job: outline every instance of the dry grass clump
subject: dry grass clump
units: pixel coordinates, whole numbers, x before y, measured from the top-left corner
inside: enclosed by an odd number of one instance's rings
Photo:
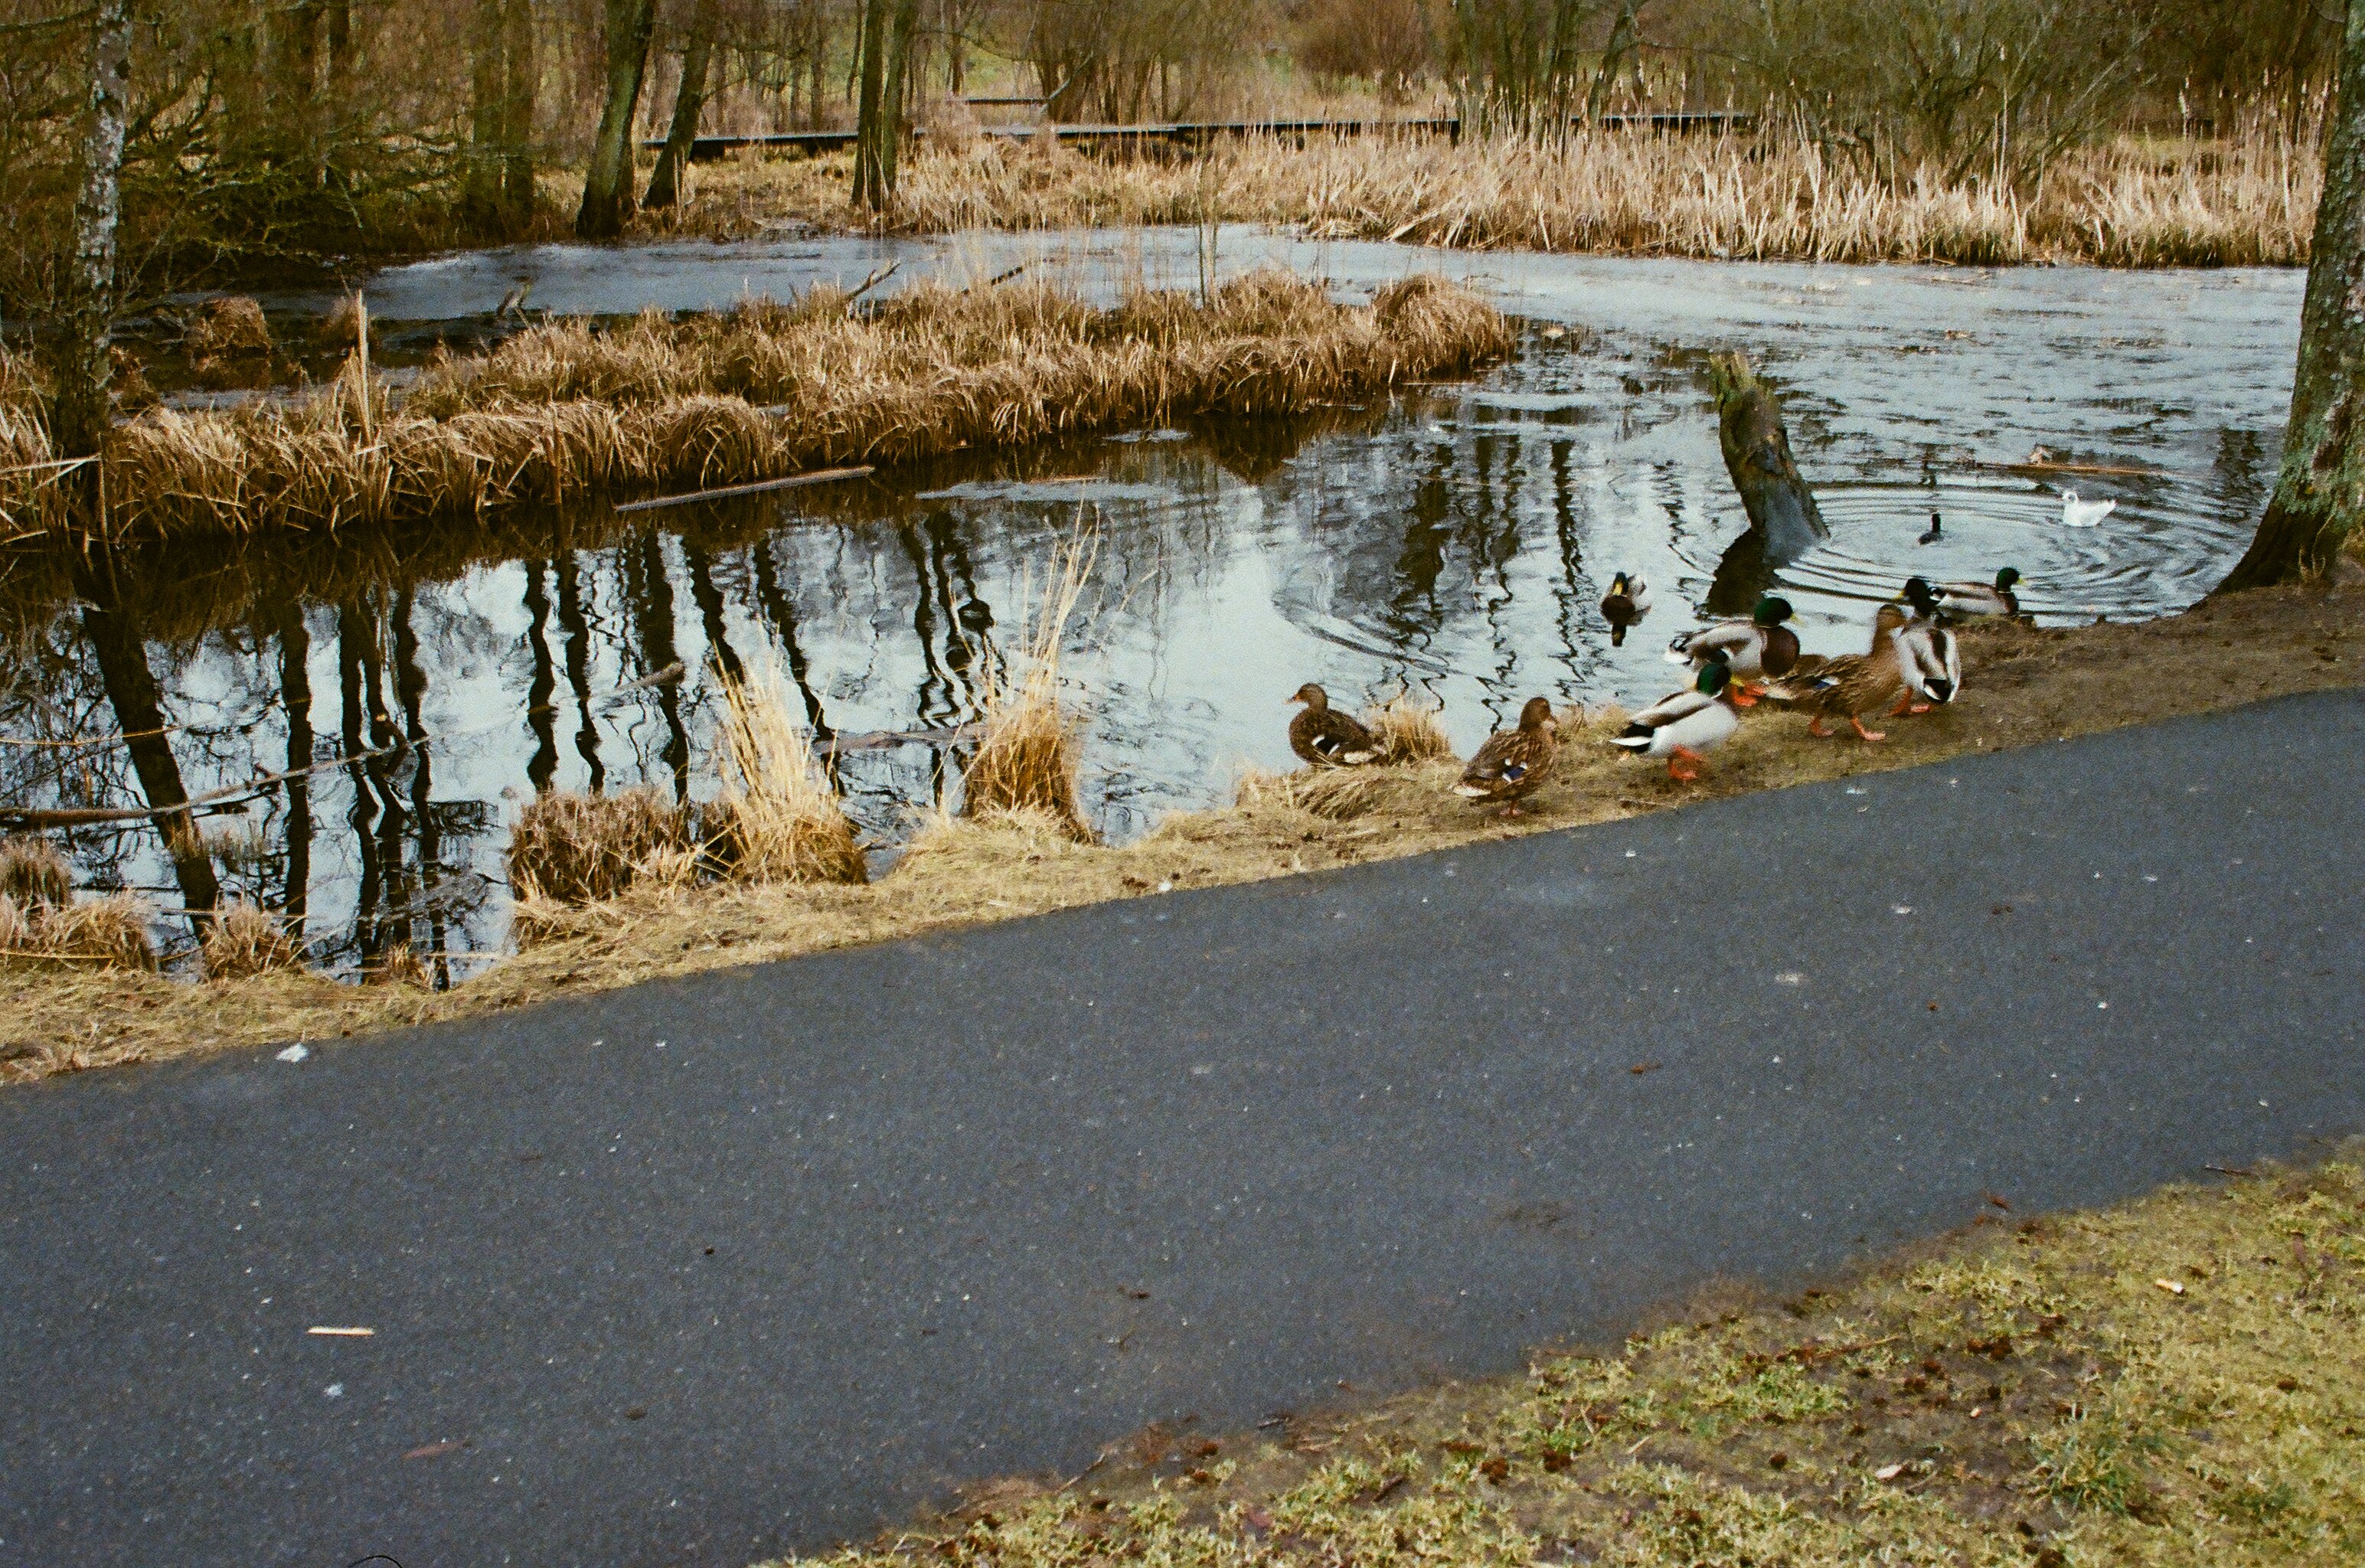
[[[0,952],[11,957],[132,969],[153,969],[158,960],[148,933],[152,912],[146,902],[130,893],[118,893],[57,905],[21,905],[13,898],[0,894]]]
[[[1046,281],[962,290],[927,281],[860,311],[835,287],[678,321],[653,311],[613,331],[570,320],[525,330],[488,353],[433,364],[398,411],[352,396],[345,380],[294,405],[181,413],[159,409],[117,427],[109,452],[111,522],[120,534],[147,536],[286,526],[329,528],[545,501],[597,488],[717,486],[851,462],[888,462],[1213,414],[1269,415],[1366,396],[1399,382],[1459,372],[1508,350],[1507,323],[1473,294],[1429,279],[1399,284],[1370,308],[1333,305],[1317,285],[1276,274],[1235,281],[1204,307],[1179,296],[1145,295],[1105,311]],[[29,403],[0,387],[0,445],[47,456]],[[37,476],[0,479],[0,509],[39,510]]]
[[[734,781],[705,809],[701,826],[708,854],[735,880],[859,883],[867,880],[867,865],[853,827],[813,754],[807,733],[794,722],[776,677],[767,670],[754,683],[721,678],[725,706],[723,755]]]
[[[247,297],[229,297],[209,301],[189,323],[184,343],[191,358],[191,371],[201,386],[219,390],[265,386],[271,381],[274,342],[259,303]]]
[[[1817,146],[1787,134],[1672,137],[1638,130],[1586,131],[1548,148],[1516,138],[1368,137],[1226,140],[1193,160],[1109,159],[982,142],[959,151],[920,151],[903,169],[893,218],[923,231],[1197,224],[1206,191],[1219,189],[1225,219],[1302,226],[1316,237],[1399,240],[1450,246],[1765,260],[2096,263],[2128,266],[2302,264],[2307,258],[2322,172],[2316,131],[2260,125],[2225,140],[2124,137],[2064,154],[2032,195],[1976,173],[1955,180],[1929,168],[1883,179],[1826,158]],[[837,162],[750,162],[715,166],[698,202],[670,221],[701,231],[744,236],[779,220],[855,227]]]
[[[1389,765],[1415,764],[1455,758],[1452,745],[1440,721],[1442,709],[1413,697],[1408,690],[1365,713],[1364,722],[1381,743],[1381,762]]]
[[[963,814],[973,817],[1035,812],[1058,822],[1079,842],[1090,842],[1094,835],[1082,811],[1074,727],[1059,697],[1060,657],[1064,635],[1092,569],[1095,547],[1082,537],[1061,550],[1026,651],[1026,674],[1014,684],[1001,671],[984,700],[981,739],[963,772]]]
[[[821,1560],[836,1568],[887,1568],[923,1559],[1012,1568],[1067,1568],[1139,1562],[1274,1568],[1308,1562],[1372,1564],[1597,1562],[1615,1568],[1839,1567],[1860,1564],[2168,1568],[2348,1564],[2365,1559],[2365,1175],[2355,1149],[2313,1172],[2270,1171],[2218,1188],[2177,1187],[2107,1211],[1969,1226],[1856,1281],[1780,1304],[1712,1290],[1674,1326],[1596,1350],[1540,1352],[1525,1375],[1461,1383],[1192,1447],[1139,1439],[1113,1450],[1087,1486],[993,1482],[957,1514]]]
[[[62,855],[46,840],[23,834],[0,838],[0,896],[13,900],[20,909],[54,908],[72,902],[71,871]]]
[[[526,808],[513,832],[508,852],[509,876],[521,910],[542,902],[577,906],[616,897],[637,884],[682,885],[693,878],[697,853],[689,812],[657,786],[642,786],[600,796],[564,791],[543,795]]]
[[[1234,790],[1235,807],[1250,811],[1273,810],[1293,811],[1339,822],[1363,815],[1376,808],[1391,792],[1392,778],[1374,767],[1352,768],[1310,767],[1282,775],[1252,767],[1242,774]]]
[[[207,980],[235,980],[302,967],[302,956],[284,920],[252,903],[233,901],[218,913],[201,945],[201,963]]]

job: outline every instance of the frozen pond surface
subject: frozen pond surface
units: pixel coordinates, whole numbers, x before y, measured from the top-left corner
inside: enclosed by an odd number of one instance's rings
[[[374,543],[287,545],[145,563],[130,595],[191,793],[423,734],[406,753],[331,770],[212,818],[226,889],[304,911],[317,954],[344,967],[396,940],[454,956],[499,949],[507,935],[501,853],[520,803],[539,789],[661,784],[710,793],[715,667],[776,668],[824,735],[949,731],[973,716],[981,668],[1014,638],[1026,583],[1082,515],[1099,530],[1101,568],[1065,667],[1083,713],[1087,800],[1103,831],[1122,839],[1169,810],[1222,801],[1242,765],[1287,766],[1285,694],[1314,678],[1348,701],[1425,689],[1465,749],[1528,698],[1647,700],[1671,683],[1659,652],[1707,599],[1742,517],[1719,458],[1704,362],[1714,348],[1741,347],[1784,392],[1800,465],[1821,494],[1833,541],[1782,574],[1809,648],[1843,649],[1905,574],[1978,578],[2017,565],[2029,609],[2054,622],[2160,614],[2197,599],[2237,555],[2271,483],[2295,344],[2302,274],[1765,265],[1452,252],[1225,232],[1225,272],[1271,261],[1327,277],[1349,297],[1416,269],[1463,275],[1523,319],[1518,359],[1481,378],[1295,424],[1160,431],[888,473],[865,485],[621,520],[598,508]],[[519,274],[533,277],[532,305],[560,313],[702,308],[904,263],[896,278],[986,275],[1026,260],[1096,291],[1196,283],[1191,233],[522,249],[419,263],[368,280],[372,311],[412,341],[488,314]],[[36,571],[16,572],[10,735],[116,734],[79,613]],[[945,796],[958,745],[926,739],[846,750],[839,767],[850,807],[872,841],[891,846],[914,806]],[[8,748],[6,800],[41,804],[138,805],[140,785],[116,751]],[[180,890],[151,829],[80,829],[71,841],[82,881],[150,888],[170,907]],[[1989,468],[2043,445],[2068,460],[2152,472],[2070,481],[2118,509],[2096,529],[2065,529],[2056,491]],[[1597,603],[1615,570],[1644,574],[1657,608],[1614,648]],[[1934,509],[1946,519],[1939,543],[1917,544]]]

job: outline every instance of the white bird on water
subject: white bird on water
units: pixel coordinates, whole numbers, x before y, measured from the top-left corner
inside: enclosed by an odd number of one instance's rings
[[[2093,527],[2115,510],[2116,500],[2108,498],[2097,501],[2084,501],[2074,489],[2062,494],[2063,509],[2062,520],[2065,525],[2072,527]]]

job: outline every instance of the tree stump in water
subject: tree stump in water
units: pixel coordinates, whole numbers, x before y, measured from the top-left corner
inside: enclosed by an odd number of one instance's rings
[[[1777,400],[1754,375],[1744,356],[1729,351],[1711,356],[1710,372],[1720,415],[1720,442],[1725,464],[1745,507],[1759,557],[1770,567],[1793,560],[1830,535],[1811,491],[1798,473]]]

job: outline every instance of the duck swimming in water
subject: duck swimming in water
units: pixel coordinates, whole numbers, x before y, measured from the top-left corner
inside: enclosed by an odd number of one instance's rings
[[[1949,582],[1937,585],[1935,590],[1942,608],[1956,616],[1985,616],[2017,617],[2021,611],[2014,587],[2023,576],[2016,568],[2008,566],[1999,570],[1991,585],[1976,582]]]
[[[1602,613],[1612,629],[1612,646],[1621,646],[1626,630],[1639,621],[1650,609],[1649,590],[1646,582],[1639,576],[1621,571],[1614,575],[1609,589],[1601,601]]]

